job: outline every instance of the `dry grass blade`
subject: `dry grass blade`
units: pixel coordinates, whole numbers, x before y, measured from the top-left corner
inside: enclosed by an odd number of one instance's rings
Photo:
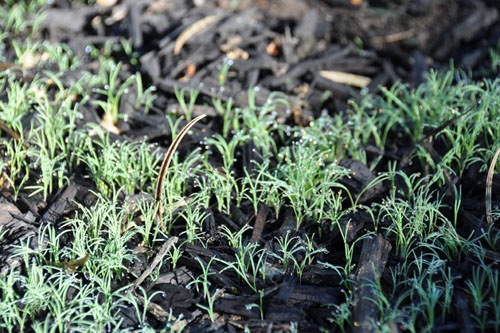
[[[156,183],[154,198],[158,208],[157,213],[157,221],[162,221],[164,212],[163,205],[163,190],[166,177],[171,161],[176,150],[178,146],[182,139],[186,134],[194,125],[196,123],[205,117],[207,115],[203,114],[191,120],[179,133],[169,148],[160,168],[157,184]]]
[[[488,223],[491,224],[492,222],[492,203],[491,205],[492,197],[492,188],[493,176],[498,157],[499,157],[500,153],[500,147],[496,152],[490,165],[488,172],[486,184],[485,204],[486,208],[486,218]]]

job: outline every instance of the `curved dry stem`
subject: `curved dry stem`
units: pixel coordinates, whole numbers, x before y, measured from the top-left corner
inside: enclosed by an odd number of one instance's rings
[[[0,120],[0,130],[3,130],[15,140],[17,141],[21,141],[21,137],[11,128],[4,122]],[[25,148],[29,148],[29,144],[23,140],[22,143]]]
[[[490,165],[488,172],[486,184],[485,204],[486,208],[486,218],[488,223],[491,224],[492,222],[492,203],[491,205],[492,197],[492,188],[493,176],[497,160],[500,154],[500,147],[496,152]]]
[[[156,213],[157,222],[162,221],[164,213],[163,200],[164,191],[163,190],[166,177],[171,161],[176,150],[178,146],[182,139],[187,133],[194,125],[196,123],[205,117],[207,115],[203,114],[193,119],[180,131],[178,135],[172,143],[167,152],[162,163],[159,171],[158,180],[155,189],[154,197],[157,207],[157,215]]]

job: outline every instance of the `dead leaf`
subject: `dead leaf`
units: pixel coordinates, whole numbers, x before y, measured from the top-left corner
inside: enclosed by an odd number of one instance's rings
[[[90,254],[87,253],[85,256],[79,259],[71,261],[65,261],[63,264],[66,270],[71,274],[75,273],[78,269],[85,265],[89,258],[90,258]]]

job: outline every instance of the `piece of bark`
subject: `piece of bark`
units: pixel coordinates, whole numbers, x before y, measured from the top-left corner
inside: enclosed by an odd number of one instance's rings
[[[127,3],[127,12],[129,20],[129,26],[128,24],[129,34],[131,37],[133,46],[136,50],[142,48],[144,40],[143,41],[143,36],[141,28],[141,19],[143,8],[145,5],[145,3],[137,2],[133,2]]]
[[[460,325],[460,332],[465,333],[473,333],[474,331],[471,315],[467,301],[466,297],[463,293],[459,291],[455,291],[453,296],[457,315],[458,321]]]
[[[379,315],[376,304],[372,301],[377,297],[378,292],[375,288],[377,281],[380,277],[386,264],[391,247],[390,243],[379,234],[373,238],[369,238],[364,241],[359,265],[356,273],[355,280],[356,285],[354,289],[353,298],[353,311],[354,327],[353,332],[360,333],[369,333],[376,332],[376,328],[372,324],[379,321]]]
[[[50,39],[55,42],[61,40],[65,36],[73,36],[84,31],[84,27],[89,23],[90,19],[98,13],[98,8],[87,6],[75,9],[61,8],[51,8],[45,11],[43,19],[40,25],[40,29],[46,29],[49,31]]]
[[[270,306],[266,313],[265,318],[272,321],[277,322],[281,322],[285,321],[290,322],[303,322],[306,318],[306,314],[304,310],[300,307],[290,307],[289,305],[279,304],[274,304]]]
[[[357,202],[362,204],[367,202],[372,201],[382,194],[387,189],[379,182],[374,184],[373,182],[376,178],[368,167],[362,162],[350,159],[344,159],[339,162],[339,165],[351,170],[351,176],[348,178],[345,177],[342,181],[345,185],[356,198]]]
[[[373,222],[373,218],[367,212],[362,209],[356,209],[355,211],[348,213],[345,217],[341,219],[340,224],[341,229],[342,227],[342,232],[346,237],[346,241],[349,243],[353,242],[354,240],[358,238],[358,233],[362,230],[366,223],[370,223]]]
[[[316,72],[326,65],[344,58],[350,56],[352,53],[352,49],[349,47],[341,48],[333,47],[326,55],[319,58],[310,60],[304,61],[292,67],[282,76],[272,77],[267,80],[271,82],[263,81],[273,87],[277,87],[295,78],[299,78],[307,72],[310,71]]]
[[[295,284],[289,294],[288,302],[290,303],[304,306],[305,305],[318,305],[337,304],[339,301],[336,296],[339,294],[340,288],[335,287],[313,286],[311,285]]]
[[[260,312],[257,305],[259,301],[258,297],[252,296],[237,296],[227,295],[220,298],[214,302],[214,307],[215,311],[223,313],[227,313],[247,318],[256,319],[260,319]]]
[[[53,202],[49,205],[47,210],[43,213],[37,222],[41,227],[51,225],[55,225],[59,222],[61,218],[69,209],[78,192],[78,187],[76,183],[72,180],[70,184],[66,186],[62,193],[58,194]],[[47,237],[46,233],[43,237],[44,238],[36,237],[31,238],[31,243],[30,247],[42,251],[46,249],[49,243],[48,235]],[[27,233],[22,237],[25,238],[31,233]]]
[[[262,233],[263,232],[266,221],[266,217],[268,212],[268,208],[265,204],[260,204],[259,207],[255,220],[255,222],[251,238],[251,242],[257,242],[261,239]]]
[[[496,9],[487,7],[482,2],[478,1],[473,4],[477,7],[470,11],[468,15],[458,24],[454,25],[448,35],[443,40],[447,42],[440,44],[435,52],[435,57],[439,59],[446,59],[455,47],[456,49],[461,42],[467,42],[473,39],[475,35],[481,31],[487,29],[498,20],[499,13]]]
[[[149,293],[151,297],[152,302],[156,303],[166,310],[173,309],[179,310],[179,308],[188,308],[192,306],[195,302],[194,296],[192,291],[181,285],[177,285],[161,283],[154,286]]]
[[[140,56],[139,60],[140,64],[141,72],[146,74],[154,81],[158,81],[161,73],[161,67],[158,55],[156,51],[150,51]]]
[[[164,274],[159,275],[157,279],[148,286],[147,291],[156,284],[164,284],[181,285],[185,286],[194,279],[194,273],[190,270],[184,266],[182,266]]]
[[[32,238],[36,238],[36,232],[37,230],[34,225],[36,217],[30,212],[23,214],[14,204],[9,202],[1,196],[0,199],[0,229],[5,233],[0,241],[0,275],[5,276],[8,272],[20,269],[22,265],[23,257],[21,256],[12,256],[18,248],[22,241]]]
[[[51,204],[41,217],[39,222],[44,225],[55,225],[73,201],[77,193],[77,186],[75,182],[71,182],[64,190]]]
[[[317,42],[315,34],[318,25],[320,24],[318,11],[316,9],[312,9],[306,13],[302,18],[299,24],[294,31],[296,36],[300,41],[297,46],[296,53],[299,59],[304,59],[313,54],[317,46]]]
[[[192,244],[187,244],[185,248],[185,252],[190,255],[192,259],[187,265],[194,271],[200,267],[200,264],[205,267],[209,266],[207,261],[211,262],[210,269],[210,279],[215,281],[218,286],[224,286],[230,288],[238,288],[236,284],[225,274],[218,273],[225,267],[216,260],[211,261],[210,258],[218,258],[222,260],[229,261],[234,259],[229,256],[221,252],[217,251],[210,250],[203,247]]]

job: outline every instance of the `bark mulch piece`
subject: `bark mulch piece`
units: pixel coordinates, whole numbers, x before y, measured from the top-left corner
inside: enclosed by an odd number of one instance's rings
[[[364,240],[362,252],[360,257],[355,279],[355,286],[353,298],[354,307],[353,312],[353,317],[355,324],[354,332],[375,332],[375,328],[370,324],[379,321],[375,300],[376,294],[373,290],[383,272],[390,251],[392,247],[388,241],[383,238],[379,233],[373,238]]]
[[[333,112],[343,111],[348,98],[359,96],[361,87],[375,92],[379,86],[389,85],[398,79],[416,86],[424,79],[424,73],[430,68],[448,67],[450,59],[454,59],[456,66],[476,70],[484,66],[490,48],[495,47],[500,35],[498,5],[490,1],[472,1],[459,5],[456,1],[448,0],[399,3],[378,0],[375,4],[345,1],[294,1],[292,6],[289,1],[240,1],[235,9],[229,1],[197,1],[194,6],[184,2],[166,1],[135,1],[129,0],[112,7],[87,6],[71,7],[56,4],[49,8],[42,26],[47,32],[47,38],[53,41],[69,41],[77,53],[84,54],[87,44],[101,45],[112,38],[129,37],[139,56],[137,70],[148,75],[152,82],[167,99],[164,105],[175,109],[174,87],[190,87],[198,89],[205,98],[217,96],[223,100],[234,99],[237,106],[246,103],[245,92],[251,87],[258,86],[266,91],[283,91],[292,105],[291,109],[299,108],[317,115],[324,109]],[[332,81],[328,78],[332,71],[359,75],[367,80]],[[224,77],[219,77],[224,64],[231,67]],[[259,91],[257,100],[265,101],[266,95]],[[220,79],[226,82],[222,91]],[[300,104],[293,100],[299,96]],[[197,111],[207,113],[205,108]]]

